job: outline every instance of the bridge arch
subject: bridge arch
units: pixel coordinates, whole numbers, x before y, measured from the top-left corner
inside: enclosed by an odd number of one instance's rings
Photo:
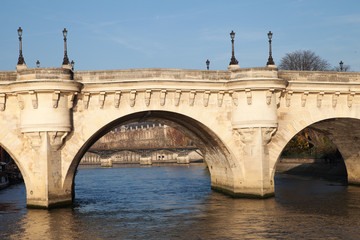
[[[28,162],[24,161],[21,161],[21,159],[26,159],[26,156],[29,156],[31,153],[31,149],[29,149],[29,146],[24,146],[23,142],[22,142],[15,136],[8,132],[7,137],[0,137],[0,145],[10,156],[14,161],[18,168],[23,178],[26,190],[26,194],[32,194],[29,186],[33,185],[31,181],[32,177],[30,176]]]
[[[193,140],[195,144],[203,154],[206,163],[210,171],[212,187],[229,186],[229,182],[233,182],[237,179],[242,177],[242,173],[238,171],[239,169],[233,167],[236,163],[233,154],[218,133],[213,130],[217,127],[208,126],[196,119],[187,115],[170,111],[156,110],[150,111],[139,111],[134,113],[130,113],[113,119],[107,119],[101,122],[101,127],[94,130],[85,137],[86,130],[75,133],[83,136],[72,136],[72,139],[83,139],[82,145],[77,141],[78,147],[71,160],[68,157],[69,164],[64,181],[64,186],[66,190],[71,188],[74,195],[73,185],[76,171],[81,159],[86,152],[98,139],[117,126],[135,122],[155,122],[167,125],[178,130]],[[67,143],[74,149],[75,149],[71,142]]]
[[[330,140],[335,144],[344,160],[347,172],[348,179],[348,183],[353,184],[360,184],[360,117],[345,116],[343,117],[325,117],[314,122],[309,117],[306,122],[304,117],[300,117],[299,120],[287,125],[285,132],[280,126],[278,132],[271,143],[270,164],[271,176],[274,177],[277,163],[280,161],[280,156],[285,147],[294,136],[302,130],[309,127],[318,131],[325,135]]]

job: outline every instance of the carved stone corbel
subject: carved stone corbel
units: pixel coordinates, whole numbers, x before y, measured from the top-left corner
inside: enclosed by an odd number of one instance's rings
[[[135,106],[136,94],[136,90],[134,90],[129,93],[130,97],[129,95],[130,99],[130,106],[133,107]]]
[[[189,96],[189,104],[190,106],[194,106],[195,99],[196,91],[190,91]]]
[[[336,108],[334,107],[336,107],[338,98],[340,94],[340,92],[336,92],[333,94],[332,101],[332,107]]]
[[[42,143],[42,139],[41,132],[26,132],[25,131],[24,136],[29,139],[31,146],[34,150],[38,151]]]
[[[266,101],[267,105],[270,105],[271,104],[271,100],[275,90],[273,89],[269,89],[269,91],[267,91],[266,96]]]
[[[218,107],[221,107],[223,102],[224,95],[224,91],[219,91],[219,93],[217,95],[217,101]]]
[[[17,94],[18,105],[21,110],[25,109],[24,108],[24,102],[23,98],[21,94]]]
[[[240,141],[245,144],[247,145],[254,141],[254,138],[255,128],[238,128],[240,129],[236,129],[236,130],[240,137]]]
[[[203,101],[204,107],[207,107],[209,102],[210,92],[211,91],[205,91],[203,95]]]
[[[160,95],[160,105],[163,106],[165,105],[166,95],[166,90],[161,90]]]
[[[257,137],[260,137],[260,141],[262,145],[267,145],[270,141],[277,129],[276,127],[257,127],[255,128],[252,127],[248,128],[244,128],[236,129],[240,137],[241,142],[242,142],[246,145],[252,144],[256,144],[259,138]]]
[[[34,91],[29,91],[29,95],[30,93],[33,108],[36,109],[38,108],[38,102],[37,93]]]
[[[181,94],[181,90],[176,90],[175,93],[174,98],[175,106],[179,106]]]
[[[114,104],[115,108],[118,108],[120,104],[121,92],[122,91],[116,91],[114,95]]]
[[[63,141],[69,133],[65,131],[51,131],[49,132],[26,132],[25,131],[24,136],[29,139],[32,148],[36,151],[38,151],[42,145],[43,144],[43,140],[46,140],[48,136],[49,138],[49,143],[52,149],[53,150],[57,151],[63,145],[64,141]],[[42,138],[46,137],[45,138],[45,139]]]
[[[273,127],[263,127],[262,129],[261,127],[262,140],[262,144],[265,145],[269,143],[271,139],[275,132],[276,132],[277,128]]]
[[[151,94],[151,90],[146,90],[145,93],[145,105],[148,106],[150,105]]]
[[[0,111],[4,111],[5,109],[6,99],[6,95],[5,93],[1,93],[0,96]]]
[[[74,107],[75,103],[75,97],[76,97],[78,93],[76,92],[72,93],[71,92],[68,96],[68,101],[67,103],[68,109],[72,109]]]
[[[84,93],[83,96],[83,100],[84,108],[87,109],[88,109],[89,105],[90,97],[90,93]]]
[[[291,97],[293,93],[293,91],[288,91],[286,94],[286,107],[290,107],[291,101]]]
[[[105,101],[106,96],[106,92],[100,92],[99,95],[99,105],[100,109],[103,109]]]
[[[229,95],[230,95],[232,100],[232,104],[235,106],[238,106],[238,98],[237,93],[233,91],[229,91]]]
[[[305,107],[307,98],[309,94],[309,92],[304,92],[301,97],[301,106],[304,107]]]
[[[319,92],[319,94],[317,96],[317,106],[318,108],[321,107],[322,101],[324,94],[324,92]]]
[[[52,97],[52,104],[53,108],[57,108],[58,106],[59,101],[60,97],[60,91],[54,91]]]
[[[348,95],[347,100],[347,104],[349,108],[352,107],[353,101],[355,94],[356,93],[352,92]]]
[[[68,134],[68,132],[62,131],[52,131],[47,133],[49,134],[50,146],[55,150],[56,150],[60,149],[64,142],[63,140],[65,139]]]
[[[247,100],[247,104],[250,105],[252,104],[252,96],[251,89],[245,89],[245,92]]]

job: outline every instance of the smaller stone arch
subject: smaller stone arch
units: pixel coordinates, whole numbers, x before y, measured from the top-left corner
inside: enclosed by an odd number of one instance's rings
[[[271,158],[273,166],[271,169],[273,178],[275,174],[276,164],[278,163],[281,153],[287,144],[297,133],[306,128],[310,127],[322,133],[334,143],[338,149],[345,163],[349,184],[353,184],[360,185],[360,119],[351,117],[339,117],[337,118],[327,118],[311,123],[302,125],[301,130],[293,127],[293,131],[287,132],[287,134],[281,134],[281,132],[274,138],[271,144],[272,149]]]

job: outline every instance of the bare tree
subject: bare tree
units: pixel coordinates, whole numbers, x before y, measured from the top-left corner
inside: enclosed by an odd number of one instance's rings
[[[330,69],[330,64],[325,60],[320,57],[313,52],[309,50],[298,50],[296,51],[291,53],[287,53],[281,60],[279,65],[279,69],[286,70],[290,70],[311,71],[326,71]]]

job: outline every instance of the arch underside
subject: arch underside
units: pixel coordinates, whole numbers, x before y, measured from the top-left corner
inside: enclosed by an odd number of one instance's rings
[[[346,167],[348,178],[348,182],[354,184],[360,184],[360,119],[344,117],[345,118],[330,118],[313,123],[305,126],[297,132],[293,133],[292,135],[288,135],[286,140],[280,145],[282,146],[281,151],[277,151],[276,163],[278,162],[282,151],[286,145],[291,139],[296,134],[300,131],[308,127],[317,131],[321,133],[325,136],[331,141],[335,144],[344,160]],[[279,137],[273,142],[279,142]],[[275,172],[275,165],[272,175],[274,176]]]

